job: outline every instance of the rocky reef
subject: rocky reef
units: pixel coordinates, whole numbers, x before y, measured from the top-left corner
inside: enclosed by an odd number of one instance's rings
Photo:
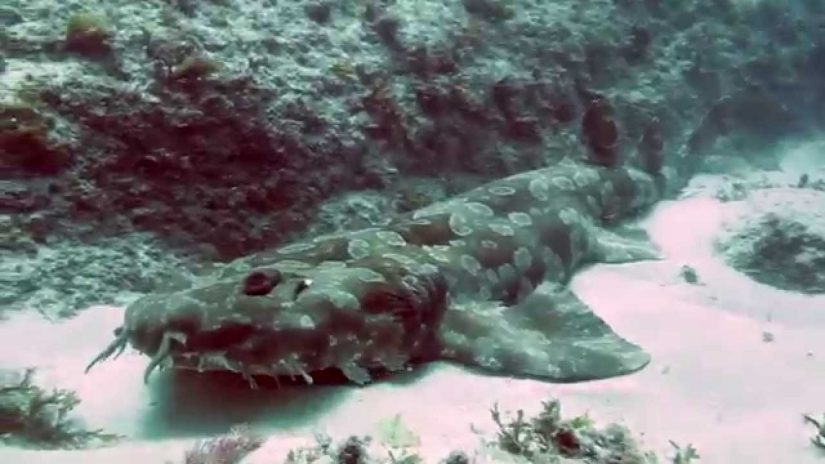
[[[629,162],[653,173],[667,167],[686,173],[704,165],[739,163],[770,167],[776,159],[765,155],[780,139],[814,133],[825,121],[825,1],[778,2],[754,0],[378,0],[273,2],[266,0],[93,0],[87,1],[5,0],[0,13],[0,312],[31,307],[53,317],[67,317],[94,303],[123,304],[138,295],[185,285],[200,268],[280,244],[299,236],[384,223],[396,213],[412,210],[490,180],[569,157],[608,166]],[[825,293],[825,219],[817,213],[825,203],[823,180],[803,176],[796,185],[750,191],[734,184],[724,195],[752,202],[750,212],[719,241],[720,250],[732,266],[766,284],[802,293]],[[595,428],[585,418],[562,419],[552,402],[539,417],[508,422],[493,412],[502,434],[489,447],[520,462],[649,462],[621,427]],[[31,371],[0,372],[0,439],[7,443],[40,448],[73,448],[116,438],[74,425],[68,416],[77,399],[67,391],[47,392],[33,384]],[[363,440],[353,438],[339,445],[326,442],[291,455],[295,462],[368,462]],[[185,462],[222,450],[237,461],[260,445],[260,439],[234,431],[228,439],[193,449]],[[673,462],[687,463],[695,454],[691,448],[678,449]],[[457,452],[444,462],[470,462],[468,456]],[[390,462],[417,462],[414,456],[390,456]]]
[[[128,260],[128,246],[160,248],[174,266],[225,260],[276,245],[302,234],[313,234],[378,221],[495,178],[571,156],[602,164],[635,163],[649,170],[690,166],[710,152],[759,160],[756,154],[782,136],[802,133],[819,124],[825,91],[825,6],[808,0],[786,6],[771,2],[737,0],[665,2],[644,0],[542,1],[467,0],[447,3],[434,0],[273,2],[253,0],[127,2],[119,1],[64,2],[9,0],[0,10],[0,232],[13,238],[4,251],[25,260],[32,253],[74,253],[58,244],[90,243],[113,237],[133,245],[112,248],[103,260]],[[27,297],[31,273],[1,291],[9,307],[43,306]],[[359,201],[373,210],[355,223],[341,219]],[[73,304],[49,303],[53,314],[71,313]],[[80,287],[59,289],[65,300],[77,301]],[[148,269],[148,282],[164,281],[161,270]],[[87,272],[81,264],[70,272]]]

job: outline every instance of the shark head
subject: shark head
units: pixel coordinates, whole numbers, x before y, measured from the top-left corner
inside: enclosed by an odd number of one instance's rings
[[[139,299],[127,308],[123,325],[115,331],[115,340],[88,367],[130,346],[152,358],[145,371],[145,380],[159,366],[208,371],[212,370],[235,371],[251,381],[253,375],[300,376],[310,384],[313,372],[337,368],[351,381],[362,383],[369,381],[371,369],[401,370],[412,360],[427,356],[433,346],[438,324],[446,308],[446,285],[436,272],[426,267],[412,269],[391,259],[368,258],[349,262],[327,262],[317,265],[294,262],[275,263],[220,277],[191,289],[169,294],[152,295]]]

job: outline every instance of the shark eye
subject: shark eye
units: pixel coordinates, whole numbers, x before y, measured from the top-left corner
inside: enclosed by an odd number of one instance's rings
[[[250,296],[263,296],[269,294],[281,280],[281,275],[279,271],[275,270],[261,270],[257,271],[254,271],[245,278],[243,286],[243,294]]]

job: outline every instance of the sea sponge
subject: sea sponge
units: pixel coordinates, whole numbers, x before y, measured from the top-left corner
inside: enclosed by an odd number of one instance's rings
[[[111,51],[111,40],[112,36],[108,21],[105,16],[91,12],[81,12],[73,15],[69,18],[66,28],[64,45],[65,50],[88,56],[101,56],[108,55]]]

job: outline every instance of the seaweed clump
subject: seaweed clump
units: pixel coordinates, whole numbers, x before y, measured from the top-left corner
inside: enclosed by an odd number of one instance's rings
[[[654,453],[641,451],[628,429],[615,423],[600,428],[586,415],[563,419],[558,400],[551,400],[543,403],[542,411],[536,416],[528,419],[520,409],[514,419],[506,421],[496,405],[491,410],[491,416],[498,429],[496,440],[485,443],[487,452],[500,454],[489,454],[490,462],[616,464],[655,464],[659,462]],[[284,462],[290,464],[418,464],[425,461],[414,449],[396,444],[385,447],[386,457],[376,456],[372,437],[351,436],[337,444],[327,435],[315,434],[315,444],[292,449]],[[229,434],[199,443],[194,449],[186,454],[185,464],[205,464],[210,463],[235,464],[261,445],[262,440],[245,428],[238,428]],[[682,447],[671,441],[674,451],[668,462],[675,464],[689,464],[700,457],[692,445]],[[467,464],[479,461],[462,451],[453,451],[439,464]],[[400,418],[396,417],[391,421],[397,428]]]
[[[568,419],[562,419],[560,405],[557,400],[542,402],[543,407],[538,415],[530,419],[525,419],[523,410],[518,410],[514,419],[505,422],[496,404],[491,410],[492,419],[499,428],[497,444],[500,448],[508,453],[524,457],[529,462],[554,462],[560,458],[572,459],[576,462],[593,463],[653,464],[657,462],[655,455],[649,452],[644,452],[639,449],[627,428],[617,424],[610,424],[603,428],[597,428],[592,420],[587,416],[579,416]]]
[[[77,449],[110,443],[119,439],[118,435],[105,433],[101,430],[86,430],[80,427],[69,417],[69,413],[81,402],[73,391],[58,389],[48,392],[33,384],[34,369],[27,369],[22,372],[4,370],[0,372],[0,443],[27,448],[48,449]]]
[[[825,451],[825,414],[822,414],[821,420],[817,420],[812,416],[804,413],[803,418],[805,422],[813,426],[815,431],[815,435],[810,438],[811,443],[818,448]]]
[[[375,462],[369,458],[367,449],[371,442],[371,437],[366,437],[350,436],[339,445],[336,446],[331,438],[322,434],[315,434],[315,445],[291,450],[287,456],[285,464],[305,464],[319,462],[331,462],[343,464],[365,464]]]
[[[191,449],[186,452],[184,460],[185,464],[238,464],[249,454],[260,447],[265,442],[263,438],[244,426],[239,426],[231,429],[229,433],[209,440],[200,441]]]

